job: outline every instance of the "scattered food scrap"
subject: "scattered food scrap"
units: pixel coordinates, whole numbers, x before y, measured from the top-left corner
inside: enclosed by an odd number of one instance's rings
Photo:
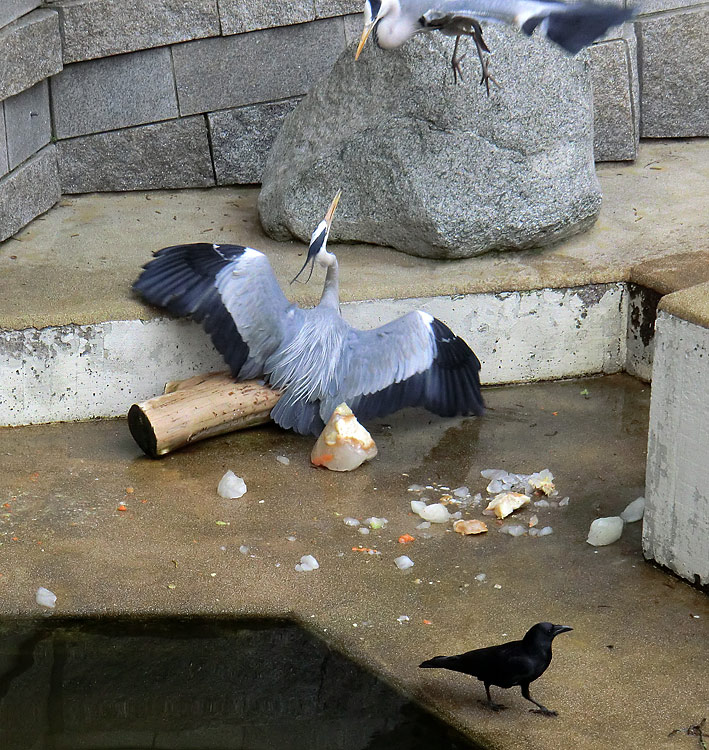
[[[334,411],[324,428],[311,453],[311,462],[316,466],[323,466],[334,471],[350,471],[358,467],[366,461],[374,458],[377,454],[377,448],[370,434],[358,421],[347,404],[342,403]]]
[[[410,543],[414,541],[415,541],[415,537],[411,536],[411,535],[407,533],[402,535],[398,537],[398,543],[403,544]]]
[[[124,512],[128,510],[127,506],[124,504],[122,503],[117,506],[117,510],[121,512]]]
[[[371,517],[364,520],[364,523],[368,525],[370,529],[377,530],[385,527],[388,522],[388,519],[375,517]]]
[[[482,521],[475,519],[468,520],[458,520],[454,522],[453,527],[454,531],[463,535],[474,535],[484,533],[488,531],[487,525]]]
[[[495,496],[490,502],[484,512],[492,511],[498,518],[502,519],[508,516],[515,510],[529,503],[532,497],[521,493],[507,491],[509,492],[503,492]]]

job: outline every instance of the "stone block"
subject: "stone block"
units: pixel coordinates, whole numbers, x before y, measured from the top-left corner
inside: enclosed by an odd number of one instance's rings
[[[55,145],[51,145],[46,147],[31,159],[0,180],[0,242],[13,235],[37,216],[43,213],[53,206],[60,197],[60,190],[57,169],[57,158]]]
[[[205,118],[200,116],[175,120],[105,133],[83,136],[58,142],[60,181],[64,193],[205,187],[215,185]]]
[[[49,83],[45,80],[36,84],[31,88],[6,100],[4,104],[6,125],[9,168],[13,169],[49,143],[51,138],[51,124],[49,106]]]
[[[178,45],[172,49],[181,115],[205,112],[292,97],[306,93],[316,81],[330,69],[345,45],[343,22],[341,18],[331,18],[296,26],[271,29],[233,36],[201,40]]]
[[[38,7],[42,2],[42,0],[2,0],[0,7],[0,28],[8,24]]]
[[[358,13],[361,26],[362,18],[361,14],[364,4],[363,0],[315,0],[315,15],[318,18]]]
[[[635,159],[639,141],[637,121],[638,103],[635,95],[637,88],[637,78],[631,61],[635,50],[635,45],[624,38],[595,44],[590,48],[594,112],[594,156],[596,161],[627,160]]]
[[[260,183],[268,153],[284,119],[296,106],[300,99],[294,98],[286,101],[255,105],[212,113],[208,116],[217,184],[249,184]]]
[[[639,22],[641,101],[641,136],[646,137],[686,137],[709,136],[709,54],[707,46],[707,27],[709,23],[709,10],[706,6],[679,11],[661,16],[641,18]]]
[[[682,8],[706,4],[706,0],[645,0],[639,5],[640,16],[643,16],[659,12],[676,10]]]
[[[51,80],[53,121],[57,138],[66,138],[124,128],[177,117],[178,109],[169,48],[160,48],[72,64]]]
[[[643,548],[646,556],[671,569],[679,575],[698,584],[709,584],[709,467],[707,460],[709,450],[709,405],[706,395],[709,390],[709,329],[664,312],[661,304],[656,323],[655,343],[646,476],[646,507],[643,525]]]
[[[298,24],[313,20],[315,16],[315,6],[312,0],[220,0],[219,7],[223,35],[239,34],[250,31]]]
[[[61,46],[57,13],[49,10],[35,10],[0,30],[0,101],[25,90],[38,82],[60,71],[62,67]]]
[[[334,240],[375,243],[418,256],[449,259],[469,257],[490,251],[542,246],[584,230],[595,221],[602,200],[593,162],[592,103],[588,53],[571,57],[539,38],[530,39],[506,28],[489,26],[485,37],[493,52],[492,73],[502,88],[487,95],[479,83],[476,55],[468,55],[466,83],[454,86],[450,69],[451,40],[441,34],[422,34],[396,50],[382,50],[370,44],[355,65],[353,44],[343,53],[330,74],[321,80],[284,123],[269,154],[258,203],[262,228],[275,239],[298,237],[307,241],[334,193],[341,188],[344,196],[330,234]]]
[[[7,149],[7,143],[5,133],[5,127],[4,108],[3,103],[0,102],[0,177],[4,176],[9,171],[9,167]]]
[[[64,62],[68,63],[151,48],[220,34],[220,27],[217,0],[52,0],[51,7],[56,8],[60,15],[63,39]]]
[[[354,42],[359,42],[363,28],[363,23],[362,14],[348,15],[343,17],[346,45],[349,46]]]

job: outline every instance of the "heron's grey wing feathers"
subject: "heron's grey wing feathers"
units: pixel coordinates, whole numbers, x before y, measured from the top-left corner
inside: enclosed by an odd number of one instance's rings
[[[252,377],[263,373],[263,363],[280,340],[289,324],[290,305],[280,289],[266,257],[257,251],[240,246],[195,243],[165,248],[155,253],[154,259],[147,263],[133,288],[148,301],[178,316],[188,316],[202,324],[235,376]]]
[[[369,331],[351,330],[339,367],[338,380],[339,386],[336,398],[323,401],[321,416],[326,419],[337,404],[345,400],[359,419],[367,419],[388,414],[408,406],[421,406],[441,416],[452,416],[460,414],[481,414],[483,410],[479,379],[480,362],[463,340],[453,334],[445,324],[425,313],[415,311],[376,329]]]
[[[573,3],[566,3],[559,0],[443,0],[422,14],[423,27],[447,29],[455,32],[473,21],[503,22],[520,28],[525,34],[531,35],[537,27],[542,34],[570,53],[575,54],[605,34],[609,28],[623,23],[633,17],[635,10],[586,0]]]

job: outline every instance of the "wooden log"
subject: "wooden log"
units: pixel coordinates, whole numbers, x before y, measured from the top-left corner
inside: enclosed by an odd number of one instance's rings
[[[226,371],[197,376],[181,381],[172,381],[166,384],[164,394],[131,406],[128,415],[128,423],[131,434],[142,450],[151,458],[158,458],[182,446],[210,437],[268,422],[271,410],[280,398],[281,393],[255,380],[238,382]]]

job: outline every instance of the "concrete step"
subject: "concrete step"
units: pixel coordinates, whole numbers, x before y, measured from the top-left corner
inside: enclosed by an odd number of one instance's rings
[[[707,140],[644,142],[637,163],[598,165],[605,198],[601,216],[591,231],[548,249],[493,254],[461,261],[434,261],[412,257],[385,248],[361,245],[334,246],[340,260],[343,315],[356,326],[371,327],[417,307],[441,318],[469,342],[481,358],[485,384],[550,379],[629,369],[649,377],[647,342],[631,349],[631,362],[627,364],[627,317],[635,308],[629,288],[635,269],[662,263],[667,271],[651,282],[665,292],[703,280],[707,277],[706,216],[703,191],[709,176]],[[277,243],[264,236],[257,221],[255,189],[215,188],[207,190],[86,195],[63,199],[60,205],[0,246],[0,424],[12,425],[125,414],[131,403],[160,393],[164,381],[222,367],[221,359],[197,325],[168,318],[131,295],[130,287],[153,250],[171,244],[204,240],[248,244],[266,252],[283,287],[298,304],[313,305],[321,292],[316,278],[308,286],[287,283],[302,264],[303,244]]]

